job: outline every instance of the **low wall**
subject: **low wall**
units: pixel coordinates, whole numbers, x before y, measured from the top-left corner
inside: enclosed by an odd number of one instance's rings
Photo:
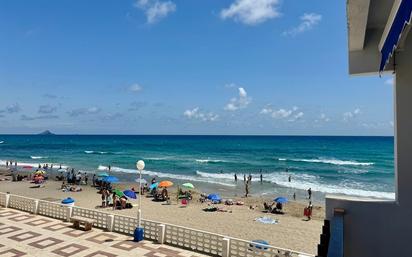
[[[310,257],[314,255],[297,252],[292,250],[254,243],[250,241],[243,240],[213,233],[165,223],[142,219],[142,226],[145,231],[144,235],[145,239],[159,242],[180,248],[186,249],[213,256],[230,257],[253,257],[257,256],[272,257]],[[96,222],[93,226],[106,230],[129,235],[133,235],[134,231],[137,226],[138,222],[137,218],[109,213],[80,207],[72,207],[53,202],[24,197],[5,193],[0,193],[0,206],[7,208],[12,208],[31,213],[37,215],[41,215],[70,222],[70,218],[75,215],[94,219]]]
[[[408,206],[400,206],[396,201],[391,201],[368,199],[357,197],[349,197],[333,196],[331,195],[326,197],[326,219],[332,220],[334,208],[340,208],[344,209],[344,257],[356,257],[360,256],[365,257],[410,256],[409,250],[410,246],[410,235],[412,231],[412,223],[408,221],[412,218],[412,209]]]

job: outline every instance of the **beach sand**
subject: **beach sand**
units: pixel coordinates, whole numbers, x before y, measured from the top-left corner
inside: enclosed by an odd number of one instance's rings
[[[205,212],[201,210],[208,205],[198,202],[196,196],[187,207],[181,207],[172,195],[172,205],[153,201],[145,196],[142,199],[142,214],[143,218],[207,231],[248,240],[264,239],[274,246],[315,254],[324,218],[324,207],[315,205],[313,219],[307,222],[303,215],[303,209],[307,203],[291,201],[284,206],[285,215],[262,213],[263,202],[272,200],[254,196],[246,198],[232,198],[245,202],[245,206],[231,206],[217,205],[233,212]],[[60,191],[61,182],[51,180],[42,188],[29,188],[34,185],[26,181],[16,182],[0,181],[0,191],[40,199],[52,201],[59,201],[64,198],[71,197],[76,200],[76,206],[85,207],[130,216],[137,216],[137,208],[138,200],[131,201],[135,208],[130,209],[113,211],[112,208],[100,208],[101,198],[96,189],[90,186],[82,186],[83,192],[64,192]],[[278,224],[270,225],[259,223],[254,220],[265,215],[278,220]],[[131,188],[132,185],[116,184],[115,188],[124,189]],[[249,209],[249,205],[258,206],[253,210]],[[0,173],[10,173],[0,169]],[[173,192],[177,188],[172,188],[168,191]],[[132,186],[137,188],[136,183]]]

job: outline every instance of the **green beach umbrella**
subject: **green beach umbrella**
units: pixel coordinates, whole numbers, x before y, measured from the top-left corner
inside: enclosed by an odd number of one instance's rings
[[[190,189],[194,189],[195,188],[193,184],[191,183],[185,183],[181,185],[184,187]]]
[[[98,176],[99,177],[106,177],[110,175],[105,172],[101,172],[103,173],[99,173]]]
[[[124,195],[124,194],[121,190],[115,189],[112,191],[119,197],[125,196]]]

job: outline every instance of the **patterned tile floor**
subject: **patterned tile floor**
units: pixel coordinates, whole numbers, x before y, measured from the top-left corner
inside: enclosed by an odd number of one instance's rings
[[[71,224],[45,217],[32,215],[26,213],[11,209],[0,208],[0,257],[34,256],[43,257],[47,256],[100,257],[131,256],[156,257],[199,257],[206,256],[200,254],[164,245],[160,245],[150,241],[145,241],[137,243],[133,242],[131,237],[116,233],[106,232],[102,230],[94,228],[90,231],[86,232],[72,228]]]

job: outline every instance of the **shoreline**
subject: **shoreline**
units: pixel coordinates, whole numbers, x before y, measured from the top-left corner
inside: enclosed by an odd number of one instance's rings
[[[303,213],[304,203],[291,201],[284,206],[285,215],[263,213],[263,201],[272,201],[271,198],[254,196],[246,198],[235,197],[231,199],[243,201],[245,206],[228,206],[221,204],[217,205],[223,208],[229,212],[217,212],[209,213],[201,210],[208,206],[197,201],[198,192],[194,194],[194,198],[187,207],[182,208],[174,196],[177,187],[173,187],[169,191],[171,195],[171,205],[167,205],[161,202],[155,202],[150,198],[142,197],[142,208],[143,218],[197,229],[248,240],[264,239],[274,246],[310,253],[315,253],[324,217],[324,207],[314,203],[313,219],[309,221],[304,221]],[[0,191],[44,200],[57,201],[70,196],[76,200],[76,206],[84,207],[129,216],[137,216],[137,200],[130,201],[134,207],[132,209],[116,210],[100,207],[101,199],[96,189],[88,185],[82,185],[82,192],[62,192],[60,188],[61,182],[50,180],[45,183],[45,188],[30,188],[31,184],[27,181],[16,182],[0,181]],[[260,217],[269,217],[278,220],[279,224],[271,225],[259,223],[254,220]],[[132,186],[136,187],[136,183],[120,183],[113,186],[120,190],[128,189]],[[0,169],[1,177],[10,172]],[[253,211],[248,207],[252,206],[257,206]]]

